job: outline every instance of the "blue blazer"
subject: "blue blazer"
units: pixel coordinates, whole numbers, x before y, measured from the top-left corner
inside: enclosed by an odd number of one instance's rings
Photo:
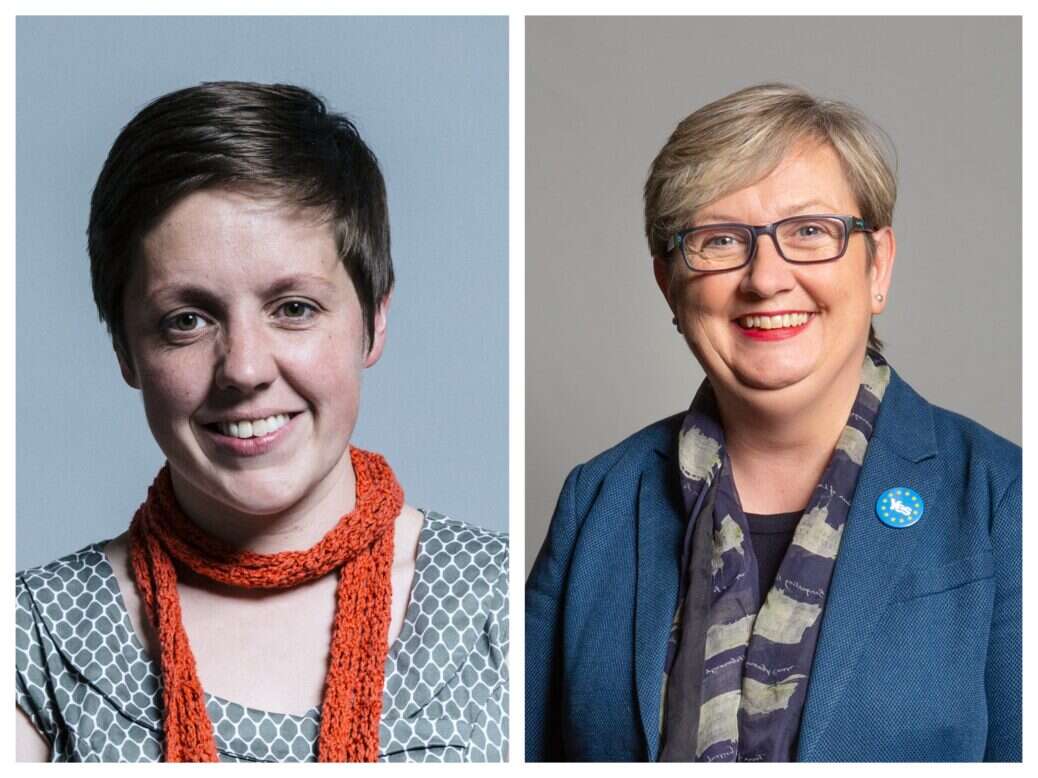
[[[835,567],[816,650],[798,740],[797,761],[1020,761],[1021,753],[1021,449],[966,418],[928,404],[893,372],[860,475]],[[686,523],[676,473],[676,442],[682,414],[652,425],[576,469],[567,477],[545,542],[528,579],[526,601],[526,760],[621,761],[657,760],[660,751],[659,710],[667,636],[678,600],[680,548]],[[887,528],[876,516],[875,503],[886,488],[908,486],[920,494],[926,506],[919,523],[907,528]]]

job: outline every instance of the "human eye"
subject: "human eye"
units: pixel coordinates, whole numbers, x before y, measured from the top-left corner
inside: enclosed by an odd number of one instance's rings
[[[809,219],[789,223],[787,237],[792,240],[803,242],[832,240],[838,238],[842,231],[842,224],[836,220],[824,219]]]
[[[209,324],[208,320],[198,313],[193,311],[181,311],[165,316],[160,325],[162,330],[168,337],[181,338],[199,333]]]
[[[301,300],[289,300],[282,303],[277,307],[276,312],[280,318],[294,322],[303,322],[308,321],[314,317],[318,312],[318,308],[314,304]]]
[[[709,237],[709,238],[705,243],[705,245],[723,248],[732,246],[736,241],[735,235],[725,234],[717,234]]]
[[[746,244],[746,237],[736,229],[718,227],[714,229],[709,228],[698,230],[689,236],[694,251],[699,254],[708,255],[726,255],[743,251]]]

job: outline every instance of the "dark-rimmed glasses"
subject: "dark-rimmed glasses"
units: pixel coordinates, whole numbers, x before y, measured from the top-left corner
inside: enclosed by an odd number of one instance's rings
[[[682,230],[671,237],[667,244],[667,255],[679,248],[688,268],[696,272],[719,272],[737,269],[749,264],[755,255],[758,237],[765,234],[771,237],[779,255],[788,262],[802,264],[832,261],[843,256],[846,252],[851,234],[855,232],[874,232],[874,228],[859,217],[832,215],[803,215],[786,218],[767,225],[759,226],[731,223],[705,225]]]

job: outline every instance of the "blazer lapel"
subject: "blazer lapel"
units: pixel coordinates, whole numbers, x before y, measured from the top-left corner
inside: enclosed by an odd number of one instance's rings
[[[798,761],[808,761],[822,742],[839,705],[846,702],[863,650],[881,650],[875,639],[879,621],[895,589],[892,585],[910,562],[919,536],[917,526],[893,529],[879,521],[874,507],[881,494],[891,487],[906,486],[918,492],[925,500],[936,496],[941,485],[931,407],[893,373],[861,471],[839,551],[826,605],[811,673],[798,744]]]
[[[637,510],[637,586],[634,645],[635,676],[640,719],[644,730],[649,760],[654,761],[659,757],[659,717],[666,648],[678,598],[680,552],[686,521],[682,516],[671,485],[673,464],[671,451],[659,449],[652,452],[639,480]]]

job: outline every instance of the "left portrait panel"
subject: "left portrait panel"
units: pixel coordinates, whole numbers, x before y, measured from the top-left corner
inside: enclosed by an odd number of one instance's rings
[[[385,761],[505,761],[509,753],[508,497],[507,493],[508,23],[504,17],[20,17],[17,21],[17,285],[16,746],[19,761]]]

